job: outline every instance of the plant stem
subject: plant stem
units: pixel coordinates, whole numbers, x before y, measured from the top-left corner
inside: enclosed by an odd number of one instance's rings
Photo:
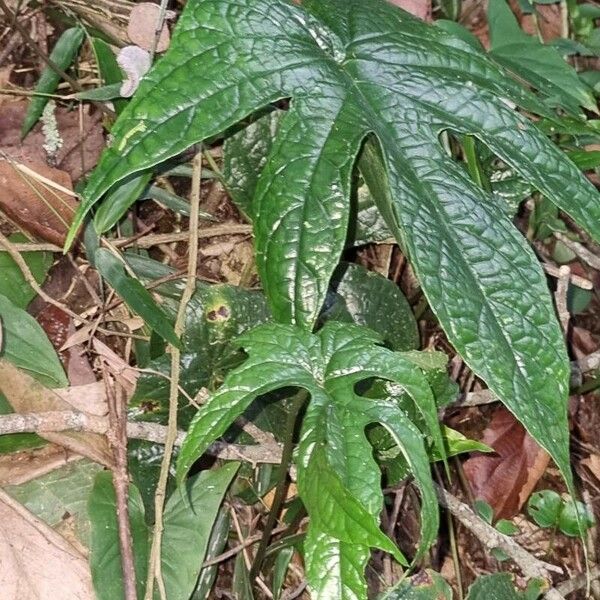
[[[284,501],[287,490],[287,477],[289,466],[291,462],[294,445],[294,433],[298,415],[309,395],[303,390],[298,393],[296,398],[293,402],[286,423],[284,444],[277,485],[272,505],[267,518],[263,532],[262,538],[256,553],[255,558],[249,575],[251,583],[255,580],[259,573],[265,556],[272,532],[276,524],[279,512]]]
[[[180,375],[180,349],[171,346],[171,376],[169,400],[169,415],[167,435],[159,479],[155,496],[155,512],[156,518],[149,562],[149,566],[145,600],[152,600],[155,577],[161,597],[166,600],[166,596],[161,567],[161,546],[163,527],[163,512],[171,460],[173,450],[177,437],[177,420],[179,379]],[[174,328],[176,335],[181,339],[185,326],[186,308],[196,288],[196,277],[198,250],[198,238],[197,234],[199,217],[200,186],[202,155],[200,151],[193,160],[194,171],[192,181],[188,254],[187,282],[180,301]]]

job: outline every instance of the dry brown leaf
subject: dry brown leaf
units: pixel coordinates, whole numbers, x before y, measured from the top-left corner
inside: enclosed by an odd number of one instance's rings
[[[582,460],[581,464],[587,467],[597,480],[600,481],[600,455],[593,454],[588,457]]]
[[[431,0],[388,0],[388,1],[423,20],[431,21],[432,15],[432,5]]]
[[[73,197],[55,189],[19,169],[15,163],[0,159],[0,210],[21,228],[36,237],[58,245],[63,245],[68,230],[77,207],[77,203]],[[27,163],[27,167],[39,175],[71,190],[72,184],[68,174],[40,163]]]
[[[72,410],[73,406],[61,397],[56,391],[48,389],[4,359],[0,359],[0,389],[16,413]],[[74,452],[90,458],[95,461],[108,466],[112,466],[112,455],[105,437],[101,435],[85,432],[70,432],[52,433],[47,432],[38,434],[43,438],[63,446]],[[81,402],[85,403],[86,399],[81,396]],[[85,404],[81,408],[86,408]]]
[[[94,595],[90,571],[87,560],[68,542],[54,530],[23,507],[0,489],[0,565],[0,587],[2,598],[6,600],[54,600],[58,597],[62,600],[93,600]]]
[[[160,7],[156,4],[149,2],[142,2],[134,5],[131,11],[127,32],[128,36],[132,43],[147,51],[151,51],[154,43],[156,29],[158,22]],[[165,18],[156,48],[156,52],[164,52],[168,47],[170,43],[170,35],[167,23]],[[173,17],[170,10],[168,17]]]
[[[84,458],[70,452],[63,447],[55,444],[48,444],[41,448],[32,449],[0,455],[0,486],[19,485],[40,477],[73,461]]]
[[[481,441],[494,449],[496,454],[478,454],[467,460],[462,467],[469,482],[475,498],[484,500],[492,507],[496,518],[510,518],[518,513],[544,472],[549,462],[549,456],[531,437],[524,428],[506,408],[500,407],[494,413]]]
[[[106,345],[94,337],[93,344],[94,349],[105,362],[111,373],[125,391],[128,397],[132,395],[137,384],[138,372],[134,369],[124,360]]]
[[[52,166],[67,173],[73,182],[78,181],[81,176],[93,168],[97,163],[99,156],[105,145],[100,112],[90,113],[90,107],[84,106],[81,112],[58,106],[55,112],[58,125],[58,130],[63,141],[63,145],[56,155]],[[43,146],[46,141],[39,122],[25,139],[21,140],[20,131],[27,109],[27,101],[0,104],[0,153],[5,153],[13,160],[27,165],[36,164],[47,164],[48,158]]]

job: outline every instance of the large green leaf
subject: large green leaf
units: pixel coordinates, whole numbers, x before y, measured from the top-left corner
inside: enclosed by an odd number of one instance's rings
[[[94,587],[98,600],[120,600],[124,598],[123,576],[118,531],[116,497],[111,472],[104,471],[97,474],[88,502],[88,513],[91,525],[90,565]],[[130,484],[128,503],[130,528],[131,532],[135,565],[136,586],[138,597],[143,597],[145,587],[148,557],[148,529],[145,523],[143,502],[137,488]]]
[[[65,387],[69,384],[58,356],[44,331],[34,318],[22,309],[14,305],[5,295],[0,294],[0,326],[2,335],[1,356],[19,368],[30,374],[47,387]]]
[[[415,402],[439,450],[443,447],[433,395],[423,371],[414,364],[414,356],[388,350],[380,345],[381,339],[373,331],[356,325],[330,321],[316,335],[290,325],[264,324],[241,336],[238,341],[248,355],[248,359],[228,374],[223,384],[198,412],[191,423],[177,462],[177,476],[180,481],[213,440],[225,433],[236,417],[246,410],[257,396],[282,388],[299,387],[309,391],[310,400],[303,422],[297,456],[299,491],[312,520],[306,540],[307,576],[317,597],[331,589],[338,590],[332,597],[346,598],[365,597],[366,590],[363,572],[369,557],[369,547],[378,547],[391,552],[401,561],[401,556],[390,540],[379,531],[378,522],[383,500],[380,481],[381,475],[365,432],[370,423],[378,423],[385,427],[402,451],[422,494],[421,529],[422,537],[417,556],[421,554],[436,537],[438,514],[423,437],[392,398],[372,399],[357,395],[355,387],[366,379],[379,378],[397,383]]]
[[[542,44],[537,38],[525,33],[519,25],[515,16],[506,0],[489,0],[488,9],[488,18],[491,44],[490,55],[498,62],[533,85],[547,98],[547,102],[556,106],[561,106],[573,113],[579,112],[579,105],[589,110],[597,111],[597,106],[590,88],[578,77],[577,73],[563,58],[556,48]]]
[[[230,463],[216,470],[203,472],[186,482],[187,486],[182,486],[173,492],[166,505],[164,515],[164,529],[161,552],[162,570],[168,600],[189,600],[195,587],[209,543],[212,529],[225,493],[238,469],[239,465],[235,463]]]
[[[427,298],[452,343],[471,367],[521,420],[537,441],[551,453],[570,485],[566,407],[569,369],[566,353],[542,271],[534,255],[497,202],[474,183],[462,167],[445,152],[438,137],[445,130],[476,136],[526,181],[537,188],[596,237],[600,239],[600,204],[597,191],[533,123],[511,107],[515,105],[548,116],[548,109],[469,43],[421,22],[382,0],[305,0],[301,7],[281,0],[190,0],[183,12],[168,53],[146,77],[113,129],[114,140],[91,177],[69,237],[69,245],[87,212],[114,183],[172,157],[197,142],[219,134],[273,101],[292,99],[257,185],[253,206],[258,269],[275,318],[311,329],[323,304],[329,280],[347,238],[353,165],[365,138],[372,134],[375,159],[382,160],[391,192],[378,198],[379,208],[411,262]]]

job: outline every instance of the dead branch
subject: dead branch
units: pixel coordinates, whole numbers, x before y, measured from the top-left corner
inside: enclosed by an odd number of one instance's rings
[[[109,427],[108,419],[73,410],[74,411],[51,411],[39,413],[28,413],[0,415],[0,435],[15,433],[35,433],[73,431],[83,431],[100,434],[106,434]],[[222,442],[215,442],[207,450],[207,454],[223,460],[239,460],[255,464],[263,463],[272,464],[279,464],[281,460],[281,448],[277,445],[241,445]],[[160,444],[165,443],[167,427],[154,423],[128,421],[127,426],[127,436],[132,439],[138,439]],[[186,433],[180,430],[175,441],[175,446],[181,446]]]

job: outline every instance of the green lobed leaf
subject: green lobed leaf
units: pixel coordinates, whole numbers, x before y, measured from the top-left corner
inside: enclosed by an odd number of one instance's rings
[[[40,94],[46,94],[32,97],[29,104],[21,129],[21,136],[25,137],[37,122],[50,98],[48,94],[54,94],[62,77],[47,65],[38,80],[34,92]],[[72,64],[84,39],[84,30],[80,27],[73,27],[64,31],[58,39],[49,56],[53,63],[64,71]]]
[[[88,513],[91,525],[91,538],[89,559],[94,587],[98,600],[120,600],[124,598],[123,579],[118,531],[116,498],[111,472],[103,471],[96,475],[88,503]],[[130,484],[128,503],[130,528],[132,536],[137,591],[138,597],[143,597],[145,588],[149,547],[148,542],[148,529],[145,522],[143,503],[137,488]]]
[[[2,349],[1,356],[19,368],[25,371],[44,385],[52,388],[68,386],[68,381],[58,356],[54,348],[42,328],[34,318],[22,309],[12,304],[6,296],[0,294],[0,320],[2,335]]]
[[[113,184],[135,172],[149,169],[202,140],[219,135],[249,115],[281,99],[292,99],[258,182],[254,202],[258,270],[275,319],[311,329],[324,302],[328,283],[347,238],[353,165],[365,138],[371,135],[387,173],[390,193],[376,198],[381,213],[410,260],[431,307],[458,352],[554,458],[571,488],[566,411],[569,369],[567,356],[543,275],[536,258],[497,202],[473,183],[461,165],[450,159],[438,141],[443,130],[476,137],[533,187],[537,188],[596,238],[600,239],[600,204],[597,191],[539,128],[513,109],[513,104],[547,117],[550,111],[473,46],[439,29],[427,25],[381,0],[305,0],[301,7],[279,0],[191,0],[182,14],[169,50],[150,72],[112,130],[115,139],[91,177],[68,240],[68,246],[86,213]]]
[[[205,471],[187,481],[185,486],[178,487],[171,495],[165,507],[164,516],[164,529],[161,552],[163,579],[169,600],[189,600],[195,587],[209,543],[212,529],[218,514],[224,495],[239,467],[238,463],[229,463],[215,470]]]
[[[434,398],[425,375],[414,363],[414,352],[409,360],[401,353],[384,348],[378,335],[365,327],[330,321],[316,335],[290,325],[266,324],[258,326],[237,339],[249,356],[242,364],[228,373],[222,386],[208,400],[192,420],[181,449],[177,465],[177,478],[180,483],[193,464],[213,441],[227,430],[236,417],[246,410],[257,396],[282,388],[299,387],[309,391],[310,400],[303,422],[297,456],[299,491],[311,517],[311,523],[305,543],[308,579],[317,596],[325,590],[336,589],[339,598],[363,597],[365,590],[364,571],[372,546],[388,550],[401,560],[392,543],[379,531],[378,521],[382,506],[381,473],[372,456],[373,452],[365,431],[373,422],[384,426],[403,453],[421,493],[421,541],[415,558],[421,555],[435,539],[438,523],[438,510],[422,434],[410,421],[392,397],[377,399],[358,396],[355,391],[357,385],[374,377],[397,382],[414,401],[438,450],[445,455]],[[324,562],[331,566],[323,571]]]
[[[95,254],[95,263],[97,269],[124,301],[130,309],[142,317],[147,324],[167,341],[177,347],[181,345],[174,331],[169,318],[165,313],[156,303],[150,294],[139,281],[126,274],[123,263],[109,250],[100,247]]]

